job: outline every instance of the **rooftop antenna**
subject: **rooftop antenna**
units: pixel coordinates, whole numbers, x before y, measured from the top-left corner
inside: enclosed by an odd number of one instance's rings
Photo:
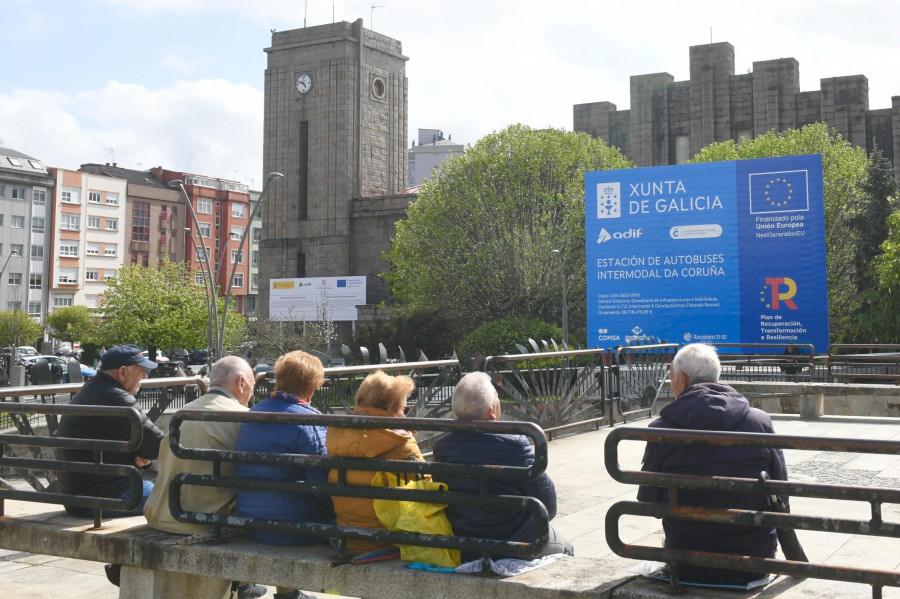
[[[710,27],[710,42],[712,45],[713,41],[713,36],[712,27]]]
[[[370,28],[373,32],[374,30],[374,24],[373,22],[374,10],[380,8],[385,7],[385,5],[376,5],[372,4],[370,8]]]
[[[138,170],[142,170],[142,164],[141,162],[137,162]]]
[[[332,5],[332,23],[336,22],[335,21],[335,4],[334,0],[333,0]]]
[[[111,148],[105,148],[106,151],[110,152],[111,156],[111,159],[110,161],[113,165],[115,162],[114,148],[110,147]]]
[[[304,22],[303,27],[306,28],[307,26],[307,16],[308,0],[305,0],[304,7]]]

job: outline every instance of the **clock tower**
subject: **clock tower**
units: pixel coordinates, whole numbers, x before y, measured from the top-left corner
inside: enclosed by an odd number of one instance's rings
[[[354,248],[360,240],[353,227],[354,206],[366,198],[392,196],[404,188],[407,177],[407,83],[401,42],[363,28],[361,18],[353,23],[344,22],[273,33],[265,76],[264,173],[279,172],[285,175],[283,182],[273,182],[262,207],[263,227],[260,249],[259,308],[264,313],[268,312],[269,280],[275,278],[362,275]]]

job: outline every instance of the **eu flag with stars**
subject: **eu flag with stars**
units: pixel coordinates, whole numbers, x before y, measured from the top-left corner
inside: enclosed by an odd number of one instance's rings
[[[809,211],[808,179],[806,170],[795,170],[791,171],[755,173],[749,174],[750,194],[750,214]]]

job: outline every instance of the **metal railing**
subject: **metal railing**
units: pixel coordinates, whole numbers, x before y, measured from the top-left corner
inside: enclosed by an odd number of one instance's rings
[[[642,345],[622,346],[615,348],[614,360],[609,369],[610,381],[609,385],[619,413],[625,421],[650,417],[656,402],[662,391],[668,375],[668,366],[680,346],[674,343],[653,343]]]
[[[610,507],[606,516],[606,540],[613,553],[626,558],[667,562],[671,567],[673,584],[677,584],[677,564],[870,584],[875,599],[880,599],[883,586],[900,586],[900,572],[757,557],[644,546],[624,543],[619,536],[619,518],[624,515],[630,515],[691,521],[898,538],[900,534],[900,524],[883,521],[882,503],[900,503],[900,489],[864,487],[806,482],[691,475],[622,470],[618,461],[618,444],[625,440],[661,443],[702,444],[712,446],[737,446],[883,454],[900,454],[900,442],[863,439],[842,439],[751,433],[663,429],[643,429],[624,427],[612,431],[605,440],[604,455],[607,472],[619,483],[669,488],[669,503],[663,504],[622,501]],[[736,509],[719,509],[689,506],[679,502],[679,490],[700,489],[764,495],[792,496],[860,501],[871,504],[871,517],[867,520]]]
[[[533,422],[544,428],[557,427],[575,423],[600,422],[605,414],[605,390],[603,372],[603,365],[606,350],[596,349],[530,353],[487,357],[484,363],[484,371],[491,376],[500,396],[503,414],[516,420]]]
[[[885,383],[900,384],[900,345],[874,344],[835,344],[829,346],[826,359],[828,379],[833,382],[851,383]]]
[[[8,499],[67,505],[92,509],[94,513],[94,527],[99,528],[101,524],[101,510],[106,509],[121,511],[132,511],[141,501],[143,480],[140,471],[134,466],[103,463],[103,452],[129,453],[137,449],[141,442],[143,432],[141,415],[134,408],[118,407],[3,402],[1,409],[23,428],[30,430],[28,418],[21,418],[21,414],[40,414],[53,416],[53,420],[62,415],[125,418],[130,421],[130,438],[126,441],[88,439],[52,436],[40,436],[21,434],[0,434],[0,467],[14,469],[23,475],[36,491],[17,490],[8,485],[0,485],[0,515],[3,515],[3,500]],[[54,472],[62,471],[129,478],[131,494],[129,500],[79,495],[75,496],[58,493]],[[46,458],[43,453],[44,448],[61,448],[92,451],[95,459],[89,463]],[[37,477],[46,477],[47,485],[40,481]],[[15,455],[22,450],[23,456]]]
[[[341,546],[349,539],[472,551],[483,556],[500,555],[529,558],[538,554],[548,542],[549,516],[545,507],[536,497],[497,495],[490,492],[490,481],[523,481],[536,479],[545,471],[548,461],[546,437],[539,427],[531,423],[484,421],[466,422],[445,419],[296,414],[256,412],[216,412],[200,410],[183,410],[174,415],[170,424],[169,442],[174,455],[183,459],[206,460],[213,462],[213,474],[206,475],[182,473],[173,478],[169,499],[170,512],[178,521],[211,525],[216,537],[224,526],[297,533],[340,540]],[[529,467],[457,464],[403,460],[387,460],[311,455],[187,448],[180,443],[181,425],[186,421],[251,423],[281,425],[309,425],[352,428],[388,428],[456,432],[526,435],[534,445],[534,463]],[[343,526],[325,523],[299,522],[200,512],[189,512],[182,509],[180,489],[185,485],[293,493],[316,496],[335,496],[437,503],[455,507],[528,512],[534,517],[536,536],[532,542],[503,541],[494,539],[436,535]],[[347,470],[400,473],[421,476],[465,477],[479,481],[477,493],[430,491],[346,484]],[[295,466],[337,472],[337,483],[319,484],[298,480],[278,480],[229,477],[221,475],[221,465],[227,461],[275,466]]]
[[[815,374],[815,347],[810,344],[751,344],[723,343],[714,345],[719,351],[719,359],[722,366],[722,380],[749,381],[747,382],[764,381],[810,382]]]

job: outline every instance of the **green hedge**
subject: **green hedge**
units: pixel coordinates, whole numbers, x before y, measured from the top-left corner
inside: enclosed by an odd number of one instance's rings
[[[495,320],[480,326],[466,336],[459,346],[457,352],[461,365],[466,368],[471,357],[478,355],[488,356],[506,353],[519,353],[514,344],[520,344],[530,348],[527,340],[531,338],[537,341],[555,339],[559,341],[562,337],[562,332],[559,327],[535,318],[521,317],[512,317]]]

